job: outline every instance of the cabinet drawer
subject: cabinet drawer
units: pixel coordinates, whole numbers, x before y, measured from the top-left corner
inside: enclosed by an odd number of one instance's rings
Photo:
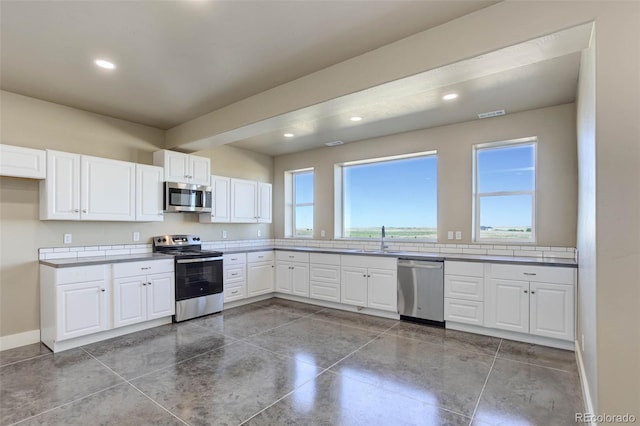
[[[225,266],[228,265],[236,265],[245,264],[247,259],[247,254],[245,253],[237,253],[233,254],[224,255],[224,259],[223,261]]]
[[[310,284],[310,297],[316,299],[331,301],[335,302],[340,303],[340,285],[323,282],[311,281]]]
[[[113,264],[113,277],[116,278],[131,276],[144,275],[168,272],[174,272],[174,259],[165,259],[163,260],[117,263]]]
[[[491,278],[500,279],[545,282],[551,283],[570,284],[574,284],[575,269],[571,268],[530,265],[517,265],[491,264]]]
[[[258,262],[273,261],[274,259],[274,252],[271,250],[269,251],[253,252],[247,253],[247,261],[250,262]]]
[[[472,262],[445,261],[445,266],[444,268],[445,274],[457,275],[461,276],[484,277],[484,263]]]
[[[105,265],[94,265],[88,266],[66,268],[58,268],[56,271],[56,284],[64,284],[84,282],[96,281],[105,279]]]
[[[340,261],[340,255],[336,254],[316,253],[309,253],[309,259],[310,263],[340,266],[341,262]]]
[[[246,269],[244,265],[224,265],[224,283],[231,282],[244,281],[246,278],[246,272],[245,274]]]
[[[246,287],[245,283],[242,283],[238,285],[229,285],[225,284],[224,289],[224,302],[230,302],[236,300],[242,299],[246,297]]]
[[[281,261],[302,262],[309,262],[309,253],[300,252],[282,251],[276,251],[276,259]]]
[[[457,322],[471,324],[480,326],[484,326],[484,316],[483,318],[484,305],[482,302],[445,298],[444,303],[444,317],[445,321]]]
[[[318,281],[328,283],[340,284],[340,266],[317,264],[310,264],[310,280],[314,281]]]
[[[452,275],[445,275],[445,282],[444,286],[445,290],[445,297],[455,298],[468,300],[481,301],[483,300],[484,290],[484,278],[480,277],[476,277]]]

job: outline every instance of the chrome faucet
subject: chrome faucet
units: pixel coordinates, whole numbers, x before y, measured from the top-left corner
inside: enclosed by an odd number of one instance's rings
[[[382,226],[381,233],[381,243],[380,250],[383,251],[389,246],[385,245],[385,236],[386,238],[385,226]]]

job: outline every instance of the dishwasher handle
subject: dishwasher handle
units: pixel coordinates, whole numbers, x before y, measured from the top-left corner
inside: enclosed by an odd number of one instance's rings
[[[400,259],[398,262],[398,267],[424,269],[443,269],[443,262],[427,262],[404,260]]]

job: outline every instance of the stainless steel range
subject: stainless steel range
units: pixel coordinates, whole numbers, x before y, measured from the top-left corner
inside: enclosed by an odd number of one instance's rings
[[[222,311],[223,305],[223,253],[218,251],[205,251],[201,249],[200,237],[196,235],[165,235],[153,237],[153,252],[172,254],[175,258],[175,287],[176,311],[173,320],[177,322]]]

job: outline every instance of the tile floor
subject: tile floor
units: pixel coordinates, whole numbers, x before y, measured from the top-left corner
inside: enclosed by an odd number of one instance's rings
[[[584,411],[574,354],[566,351],[340,311],[273,298],[184,323],[168,325],[55,354],[39,344],[0,352],[0,424],[107,425],[236,425],[244,423],[251,425],[553,425],[574,424],[574,413]]]

